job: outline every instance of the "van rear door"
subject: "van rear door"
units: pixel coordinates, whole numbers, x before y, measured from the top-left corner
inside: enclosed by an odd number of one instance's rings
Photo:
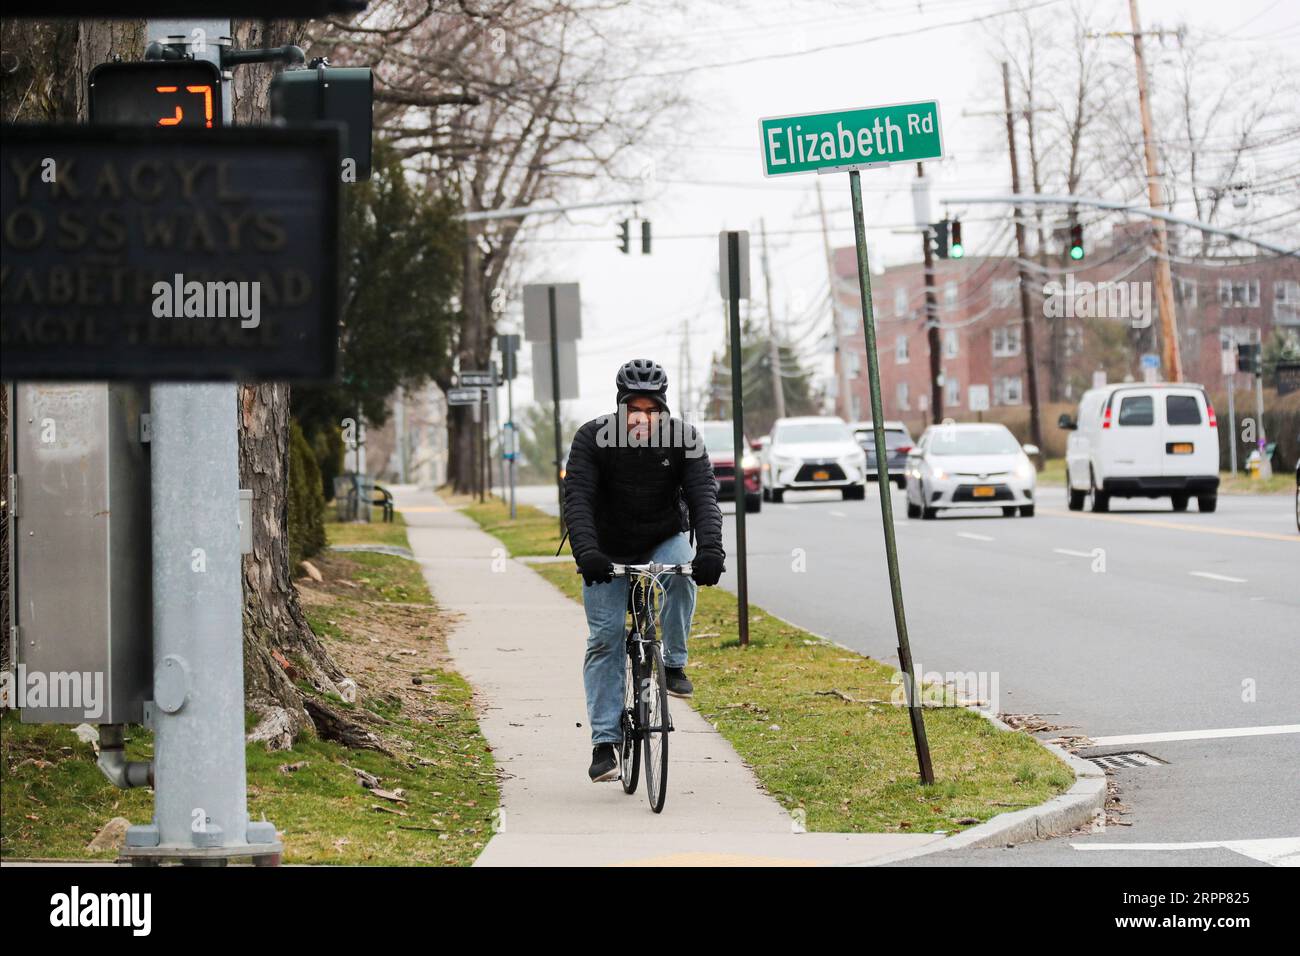
[[[1109,415],[1104,412],[1101,434],[1105,476],[1110,477],[1154,477],[1162,474],[1163,446],[1161,442],[1163,411],[1159,405],[1159,397],[1153,389],[1119,389],[1110,396]],[[1108,419],[1110,424],[1108,429],[1105,424]]]
[[[1216,475],[1218,471],[1218,429],[1210,425],[1210,410],[1203,392],[1199,389],[1166,388],[1158,398],[1157,417],[1162,426],[1160,447],[1162,466],[1161,474],[1167,476],[1196,476]]]

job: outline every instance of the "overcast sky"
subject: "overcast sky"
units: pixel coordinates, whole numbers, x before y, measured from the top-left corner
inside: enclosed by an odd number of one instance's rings
[[[583,336],[578,345],[580,398],[565,404],[566,413],[582,421],[612,408],[616,367],[630,357],[652,357],[667,368],[674,412],[680,411],[681,342],[688,334],[696,388],[705,378],[710,356],[723,345],[724,324],[717,284],[717,232],[723,228],[751,230],[755,296],[762,295],[757,246],[760,219],[768,230],[776,316],[794,329],[801,351],[815,355],[830,318],[821,303],[827,277],[814,188],[821,183],[835,247],[853,242],[847,173],[763,179],[758,131],[759,117],[933,99],[940,103],[946,159],[926,165],[936,201],[946,196],[999,194],[1011,191],[1002,120],[962,114],[1001,108],[1000,80],[987,25],[968,23],[933,29],[1006,9],[1006,0],[879,0],[875,4],[750,2],[704,5],[659,26],[678,58],[653,65],[652,70],[765,59],[662,78],[666,85],[684,84],[694,103],[689,122],[694,133],[663,143],[644,162],[653,165],[649,200],[638,212],[654,224],[652,255],[639,254],[639,231],[633,226],[633,254],[621,255],[613,237],[626,209],[580,211],[536,227],[528,244],[525,282],[574,281],[581,283]],[[1300,5],[1294,0],[1140,0],[1144,29],[1178,26],[1218,36],[1227,50],[1294,59],[1300,39]],[[913,165],[863,171],[865,214],[873,269],[919,259],[919,238],[895,231],[911,227]],[[990,226],[978,221],[998,207],[971,207],[963,213],[964,239],[970,254],[998,253]],[[1127,0],[1102,0],[1092,5],[1099,22],[1113,30],[1130,30]],[[521,406],[532,399],[527,352],[514,395]],[[1069,3],[1059,0],[1045,5],[1067,18]],[[829,376],[830,352],[824,352],[819,367]],[[517,299],[506,310],[511,319],[520,315]],[[917,30],[912,36],[872,39]],[[609,198],[630,192],[617,187]]]

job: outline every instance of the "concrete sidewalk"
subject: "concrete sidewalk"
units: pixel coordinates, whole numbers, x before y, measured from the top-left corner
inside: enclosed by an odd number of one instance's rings
[[[429,492],[399,490],[395,502],[406,519],[411,547],[438,604],[461,615],[449,642],[455,668],[475,687],[481,725],[504,777],[501,783],[504,828],[489,841],[476,865],[816,865],[866,862],[944,839],[936,835],[794,833],[791,816],[767,795],[727,741],[685,701],[674,699],[667,801],[662,815],[651,813],[644,792],[644,778],[635,796],[625,795],[617,782],[593,784],[586,778],[591,749],[581,672],[587,631],[583,611],[522,562],[507,558],[500,542]]]

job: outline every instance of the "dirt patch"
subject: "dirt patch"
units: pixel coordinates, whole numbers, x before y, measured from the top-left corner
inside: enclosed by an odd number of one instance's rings
[[[397,750],[406,749],[382,730],[383,716],[400,713],[405,720],[436,723],[460,717],[455,705],[440,703],[436,672],[450,665],[446,639],[458,615],[442,610],[434,603],[397,603],[377,599],[373,591],[355,580],[366,575],[366,569],[343,554],[327,552],[312,559],[324,579],[319,583],[305,577],[296,581],[302,605],[339,667],[358,684],[356,706],[380,718],[380,726],[371,728]]]

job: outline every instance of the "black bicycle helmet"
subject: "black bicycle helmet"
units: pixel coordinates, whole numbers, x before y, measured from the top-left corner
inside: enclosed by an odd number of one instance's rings
[[[650,397],[657,401],[664,411],[668,411],[666,399],[668,380],[665,370],[657,363],[648,359],[634,359],[621,366],[616,377],[618,404],[623,405],[634,396],[643,396]]]

